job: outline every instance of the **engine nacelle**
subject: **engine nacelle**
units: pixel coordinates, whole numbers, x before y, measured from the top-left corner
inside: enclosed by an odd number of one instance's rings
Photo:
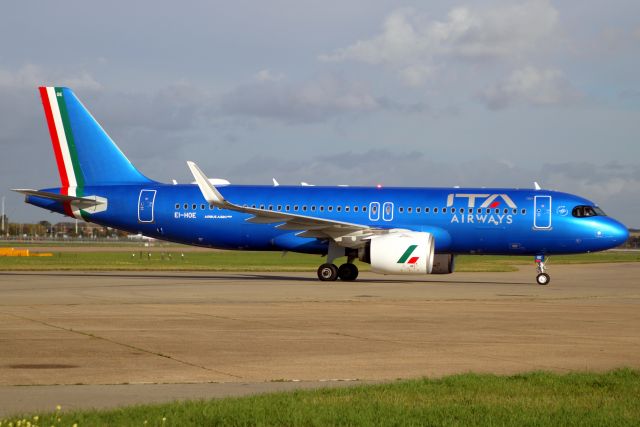
[[[424,232],[402,231],[371,237],[368,249],[368,254],[371,267],[373,272],[385,274],[430,274],[432,270],[434,258],[434,239],[432,234]]]
[[[455,256],[452,254],[435,254],[433,263],[432,274],[448,274],[453,273],[455,265]]]

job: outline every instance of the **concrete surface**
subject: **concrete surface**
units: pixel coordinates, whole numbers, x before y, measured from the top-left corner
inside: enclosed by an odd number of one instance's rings
[[[317,281],[312,273],[81,273],[0,273],[0,415],[23,410],[54,409],[63,390],[73,395],[78,386],[39,388],[52,385],[175,384],[174,392],[143,392],[150,402],[190,397],[191,383],[250,383],[264,391],[281,387],[282,381],[302,380],[310,384],[323,380],[351,380],[378,381],[425,376],[437,376],[468,371],[506,373],[543,369],[561,372],[573,370],[603,370],[623,366],[640,368],[640,263],[630,264],[551,265],[552,284],[545,287],[534,284],[534,266],[512,273],[461,273],[421,278],[394,277],[365,274],[355,283]],[[105,393],[114,395],[112,386],[101,386],[92,399],[83,399],[81,406],[111,406],[138,401],[126,398],[104,403]],[[19,405],[19,395],[50,396],[32,400],[28,408]],[[208,397],[207,387],[198,397]]]

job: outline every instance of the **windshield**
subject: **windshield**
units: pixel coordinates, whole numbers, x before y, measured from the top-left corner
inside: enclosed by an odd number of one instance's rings
[[[602,216],[606,216],[605,212],[597,206],[593,206],[581,205],[582,206],[577,206],[573,209],[572,214],[575,217],[583,217]]]

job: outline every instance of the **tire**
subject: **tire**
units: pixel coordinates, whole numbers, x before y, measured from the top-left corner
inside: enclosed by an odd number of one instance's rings
[[[536,280],[539,285],[543,285],[544,286],[549,284],[550,282],[550,276],[546,273],[542,273],[537,275]]]
[[[346,281],[354,281],[358,276],[359,271],[357,267],[353,264],[349,263],[345,263],[340,266],[338,270],[338,276],[341,280]]]
[[[320,266],[317,271],[318,278],[322,281],[333,281],[337,280],[338,276],[338,268],[333,264],[324,263]]]

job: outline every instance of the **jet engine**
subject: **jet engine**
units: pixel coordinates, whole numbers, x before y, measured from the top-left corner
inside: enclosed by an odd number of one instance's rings
[[[371,237],[363,255],[360,260],[371,263],[372,272],[386,274],[431,274],[434,260],[434,239],[432,234],[424,232],[402,231],[390,232],[392,233]]]

